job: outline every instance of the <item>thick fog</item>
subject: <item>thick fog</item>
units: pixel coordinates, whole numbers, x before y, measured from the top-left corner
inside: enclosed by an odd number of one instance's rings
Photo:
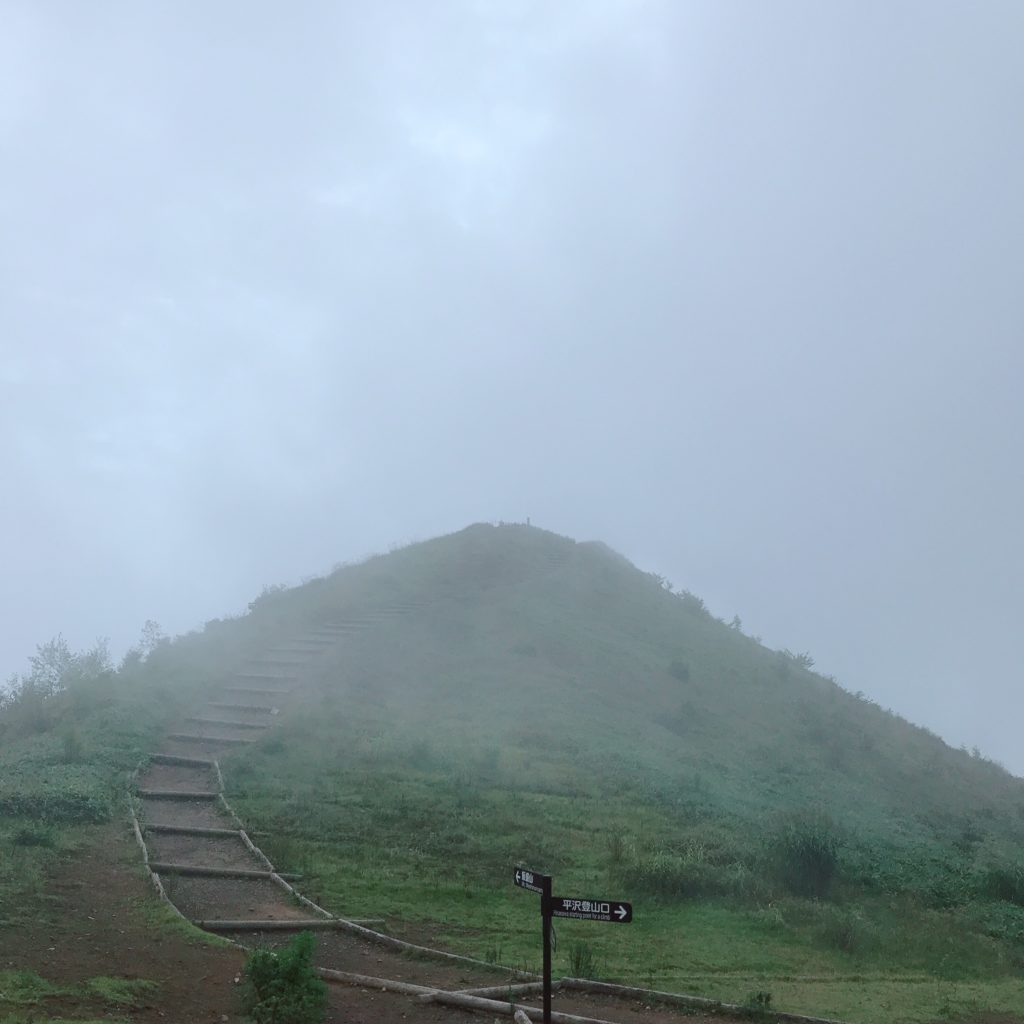
[[[579,2],[161,3],[0,0],[0,675],[22,670],[35,645],[60,631],[78,648],[105,634],[122,651],[149,618],[173,633],[240,609],[263,587],[479,520],[523,520],[583,539],[602,539],[777,647],[808,652],[843,684],[1021,772],[1023,574],[1024,174],[1024,8],[1018,2]]]

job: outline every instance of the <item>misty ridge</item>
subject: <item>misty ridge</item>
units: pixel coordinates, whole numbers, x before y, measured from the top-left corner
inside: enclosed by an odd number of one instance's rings
[[[819,666],[909,718],[1023,772],[1011,716],[989,710],[1019,706],[1013,627],[1020,613],[1021,489],[1013,470],[1022,441],[1019,255],[1023,226],[1016,6],[903,3],[882,11],[852,5],[627,3],[376,5],[373,12],[318,3],[284,18],[227,4],[197,18],[174,7],[39,5],[9,0],[0,47],[0,261],[0,463],[4,468],[1,678],[20,671],[33,644],[62,629],[75,651],[103,635],[122,653],[147,615],[175,634],[247,601],[267,579],[296,579],[403,538],[436,536],[470,521],[528,515],[566,534],[599,537],[742,619],[772,647],[814,651]]]
[[[528,914],[505,889],[510,870],[520,863],[632,899],[635,910],[658,927],[694,927],[725,942],[732,972],[769,941],[781,963],[865,973],[821,997],[772,975],[773,1004],[812,1007],[874,1021],[882,1006],[872,972],[896,962],[909,972],[954,971],[957,999],[1005,1001],[1016,977],[1024,898],[1019,850],[1024,834],[1024,787],[993,761],[961,750],[815,671],[811,655],[773,650],[708,611],[700,597],[634,565],[603,543],[580,543],[530,525],[483,524],[342,567],[293,587],[265,586],[243,615],[211,620],[201,629],[169,639],[152,620],[115,670],[102,644],[76,655],[61,638],[40,646],[0,710],[0,811],[35,845],[55,843],[67,828],[98,827],[118,812],[125,772],[149,762],[135,812],[158,860],[182,842],[166,834],[189,806],[160,787],[216,753],[232,810],[260,837],[261,854],[301,883],[303,896],[354,917],[458,914],[471,928],[454,949],[493,965],[536,955],[529,926],[494,924],[494,901],[513,922]],[[653,949],[641,934],[637,939],[575,938],[568,967],[692,993],[695,984],[673,967],[681,948]],[[166,892],[189,918],[230,917],[231,897],[199,880],[169,876]],[[742,1002],[726,975],[697,985],[703,996]],[[896,996],[910,1019],[929,1010],[913,984]],[[333,948],[323,939],[314,955],[329,966]]]

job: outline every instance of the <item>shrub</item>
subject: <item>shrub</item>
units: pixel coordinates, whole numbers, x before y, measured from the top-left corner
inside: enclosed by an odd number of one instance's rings
[[[610,862],[614,865],[620,865],[625,859],[630,849],[630,845],[625,837],[619,833],[613,833],[608,836],[606,841],[608,852]]]
[[[1024,864],[1016,863],[989,867],[982,875],[980,889],[989,898],[1003,901],[1024,907]]]
[[[95,823],[107,821],[111,815],[111,804],[108,794],[92,791],[14,790],[10,792],[0,788],[0,815],[23,816],[51,822],[84,823]]]
[[[690,669],[688,663],[680,658],[676,658],[669,663],[668,670],[669,674],[682,683],[689,682],[690,678]]]
[[[244,1009],[256,1024],[320,1024],[324,1018],[327,994],[326,985],[313,970],[312,959],[315,941],[311,932],[302,932],[279,951],[255,950],[247,958],[245,969]]]
[[[793,892],[800,895],[822,897],[827,896],[838,866],[840,839],[834,824],[827,814],[820,812],[800,812],[785,817],[770,840],[770,852],[781,881]]]
[[[12,834],[11,839],[12,845],[24,847],[44,847],[51,848],[55,846],[56,840],[55,834],[51,828],[39,825],[27,825],[16,829]]]
[[[597,975],[597,962],[592,948],[588,943],[581,941],[575,941],[569,949],[569,972],[571,977],[594,979]]]
[[[744,1005],[752,1010],[765,1013],[771,1010],[772,1002],[772,993],[762,990],[758,990],[748,994]]]
[[[867,937],[867,929],[863,919],[856,911],[828,908],[823,916],[820,932],[820,936],[825,944],[844,953],[853,953],[862,947]]]

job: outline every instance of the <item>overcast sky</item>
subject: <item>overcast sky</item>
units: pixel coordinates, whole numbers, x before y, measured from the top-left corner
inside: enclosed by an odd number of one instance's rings
[[[0,675],[22,670],[35,645],[60,631],[78,648],[105,634],[122,651],[149,617],[176,633],[243,608],[264,584],[295,581],[345,560],[483,520],[524,520],[582,539],[602,539],[777,647],[809,652],[844,684],[1024,773],[1022,714],[1024,351],[1024,4],[1005,2],[525,0],[340,3],[0,1]]]

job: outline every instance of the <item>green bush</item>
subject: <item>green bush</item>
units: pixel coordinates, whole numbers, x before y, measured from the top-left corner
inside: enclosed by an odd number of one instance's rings
[[[44,821],[71,823],[97,823],[109,820],[112,811],[110,798],[105,794],[92,792],[16,791],[0,791],[0,815],[31,817]]]
[[[792,813],[784,818],[769,841],[770,854],[782,882],[795,894],[807,896],[824,897],[830,890],[839,862],[840,839],[833,821],[823,812],[805,812]]]
[[[299,934],[279,951],[255,950],[248,956],[245,967],[245,988],[243,994],[245,1012],[257,1024],[320,1024],[324,1019],[327,995],[326,985],[313,970],[312,959],[315,943],[312,933],[307,931]]]
[[[21,760],[0,761],[0,816],[22,816],[49,822],[82,823],[102,822],[108,820],[112,812],[113,780],[111,773],[98,766],[55,764],[27,757]]]
[[[669,663],[668,670],[669,674],[681,682],[689,682],[690,678],[690,669],[688,663],[682,659],[676,658]]]
[[[25,825],[15,830],[11,836],[12,845],[24,847],[40,847],[53,848],[56,843],[56,836],[51,828],[38,825]]]
[[[597,977],[597,962],[593,949],[588,943],[581,941],[576,941],[569,947],[569,973],[570,977],[592,979]]]
[[[982,874],[980,888],[983,894],[992,899],[1004,901],[1024,908],[1024,864],[1020,863],[992,866]]]
[[[772,1010],[772,993],[762,990],[758,990],[749,993],[745,1001],[744,1005],[750,1009],[759,1012],[766,1013]]]

